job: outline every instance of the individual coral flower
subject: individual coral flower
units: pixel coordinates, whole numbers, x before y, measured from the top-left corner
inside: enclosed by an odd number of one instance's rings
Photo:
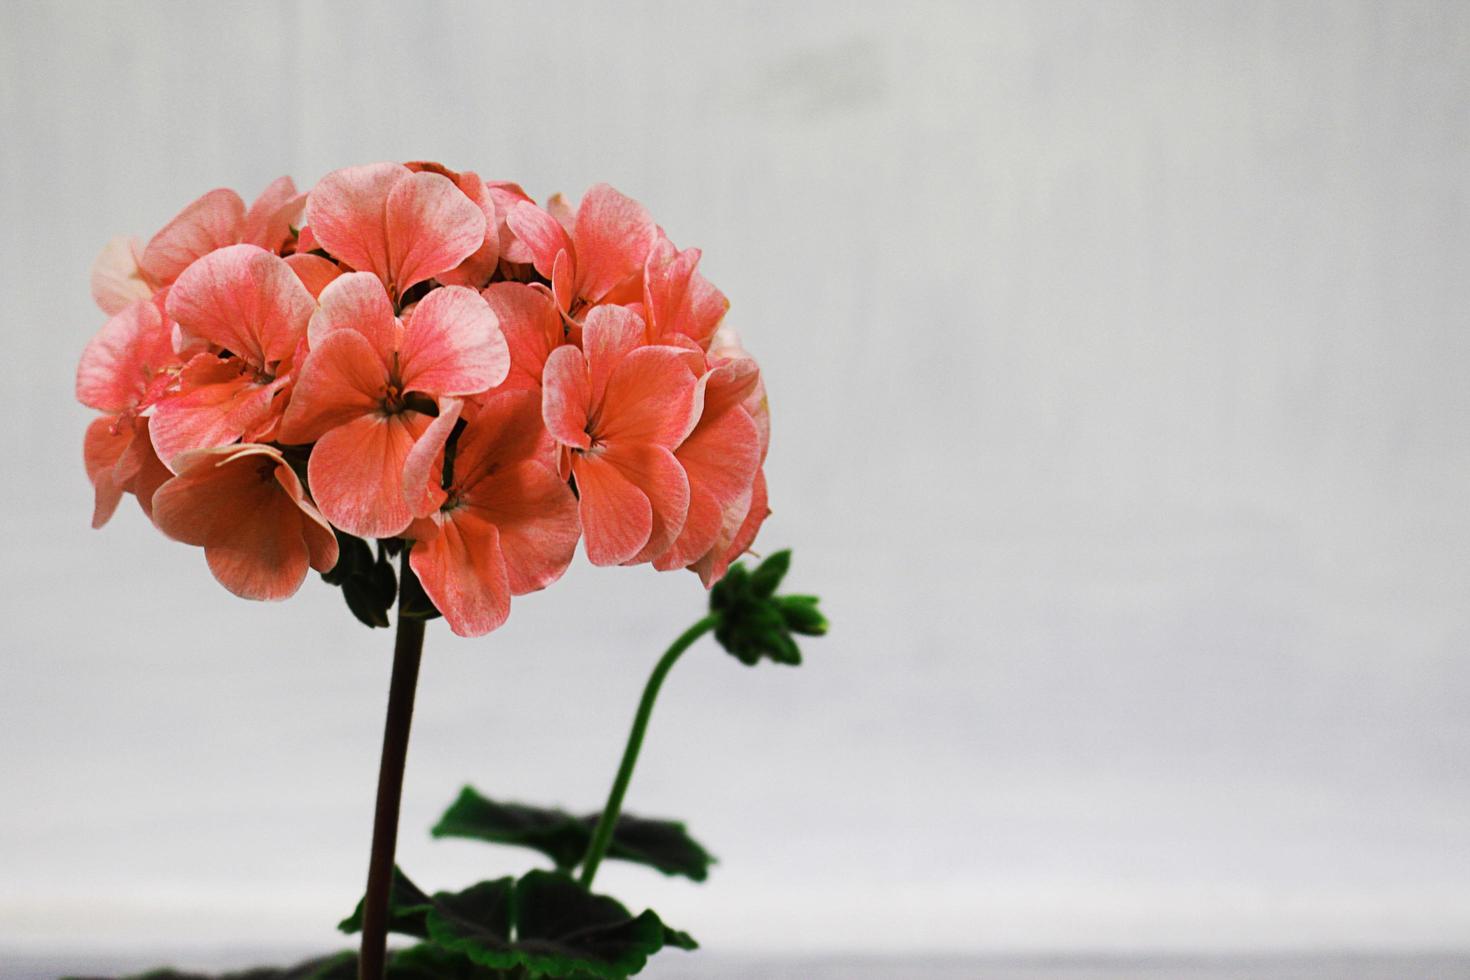
[[[446,499],[432,518],[416,521],[407,534],[414,539],[409,561],[423,588],[455,633],[464,636],[479,636],[500,626],[509,614],[510,597],[540,590],[558,579],[571,561],[580,532],[577,500],[556,470],[554,444],[541,422],[541,399],[536,391],[504,390],[486,396],[455,443]]]
[[[667,237],[661,236],[647,257],[644,274],[643,302],[649,342],[662,343],[681,336],[693,341],[702,349],[707,350],[729,306],[727,298],[698,272],[697,267],[701,257],[701,250],[694,248],[678,251]]]
[[[550,352],[543,375],[543,419],[552,436],[560,443],[577,489],[588,557],[596,565],[644,562],[667,551],[681,532],[689,504],[689,482],[673,451],[689,433],[698,419],[697,375],[690,361],[701,356],[682,347],[643,344],[645,325],[639,316],[624,307],[602,306],[588,314],[584,332],[584,351],[568,344]]]
[[[488,243],[486,212],[447,177],[437,172],[415,172],[398,163],[380,163],[336,170],[323,178],[307,197],[306,213],[310,234],[321,247],[354,270],[376,274],[396,304],[402,302],[406,291],[419,283],[450,273]]]
[[[559,312],[578,325],[590,308],[602,303],[632,303],[641,299],[641,282],[644,264],[658,236],[658,228],[642,206],[603,183],[589,189],[566,227],[550,212],[523,201],[515,206],[507,219],[512,230],[531,253],[536,271],[550,281]]]
[[[151,511],[152,493],[171,475],[157,458],[149,439],[148,420],[141,413],[169,378],[168,372],[177,362],[163,315],[149,299],[135,300],[111,318],[84,351],[76,375],[76,393],[79,401],[106,414],[90,423],[84,440],[84,461],[95,491],[93,527],[101,527],[113,514],[124,492],[134,492],[146,513]]]
[[[173,461],[178,474],[163,485],[154,496],[154,521],[165,534],[185,543],[204,547],[209,567],[217,580],[233,593],[249,599],[280,600],[295,594],[310,568],[327,572],[337,563],[338,545],[333,530],[307,498],[300,481],[277,449],[256,443],[194,450]]]
[[[179,372],[176,390],[157,401],[150,432],[159,457],[171,465],[174,457],[186,451],[244,441],[268,441],[273,438],[284,405],[281,396],[290,383],[293,359],[317,303],[286,261],[255,245],[242,244],[217,249],[189,266],[170,290],[166,309],[186,337],[208,344],[212,349],[194,355]]]
[[[313,443],[307,474],[315,498],[329,520],[344,531],[362,537],[390,537],[403,531],[414,517],[431,512],[443,498],[443,491],[431,482],[437,475],[427,463],[446,442],[462,406],[456,397],[482,392],[499,383],[507,373],[510,357],[492,311],[477,292],[460,286],[431,290],[403,321],[396,317],[384,285],[370,272],[356,272],[337,279],[325,289],[309,327],[310,348],[282,423],[280,439],[287,444]],[[421,478],[412,485],[405,484],[405,468],[420,442]]]

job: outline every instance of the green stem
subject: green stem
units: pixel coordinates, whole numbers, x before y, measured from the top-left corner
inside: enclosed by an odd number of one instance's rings
[[[683,653],[698,639],[718,625],[718,615],[712,613],[699,621],[679,636],[658,661],[645,687],[628,739],[618,772],[582,863],[580,879],[583,886],[590,888],[599,865],[611,840],[641,747],[648,723],[661,686],[666,676]]]
[[[359,968],[359,980],[381,980],[385,976],[389,902],[394,863],[404,771],[425,629],[425,621],[403,615],[403,593],[400,587],[397,628],[381,759],[368,878],[364,901]],[[401,579],[406,578],[408,561],[405,551]]]

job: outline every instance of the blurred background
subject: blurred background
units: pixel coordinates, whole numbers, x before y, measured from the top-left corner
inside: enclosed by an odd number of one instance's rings
[[[247,605],[212,581],[200,552],[163,539],[130,500],[94,533],[72,377],[80,349],[104,320],[87,295],[89,263],[113,234],[149,235],[204,190],[228,185],[249,199],[283,172],[305,187],[333,168],[383,159],[431,159],[573,198],[603,179],[640,200],[734,302],[729,318],[764,367],[776,426],[768,467],[774,510],[757,547],[796,549],[790,589],[821,593],[834,627],[798,668],[745,668],[706,641],[666,684],[627,808],[681,819],[722,861],[703,887],[611,863],[598,883],[634,907],[653,906],[720,957],[1309,951],[1453,948],[1470,934],[1470,9],[1458,3],[359,3],[9,3],[0,9],[0,248],[7,410],[0,441],[0,956],[89,955],[197,962],[346,946],[331,927],[358,899],[365,869],[392,636],[365,629],[315,576],[286,604]],[[440,889],[526,868],[524,854],[426,834],[466,781],[497,797],[594,810],[603,802],[646,671],[706,602],[693,575],[590,567],[580,556],[562,583],[517,602],[506,628],[473,642],[431,625],[405,790],[400,863]],[[649,970],[680,977],[698,957]]]

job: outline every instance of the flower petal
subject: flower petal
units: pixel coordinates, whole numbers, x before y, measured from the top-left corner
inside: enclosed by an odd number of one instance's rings
[[[481,294],[495,314],[508,348],[510,367],[501,388],[541,388],[543,367],[550,352],[564,342],[564,328],[554,300],[543,287],[512,282],[501,282],[489,286]]]
[[[309,353],[299,373],[283,418],[280,435],[283,443],[304,444],[313,442],[331,429],[380,410],[384,390],[389,380],[388,368],[365,336],[350,328],[328,333]]]
[[[283,258],[314,297],[319,299],[326,286],[343,274],[343,270],[335,263],[320,255],[309,253],[294,253]]]
[[[317,346],[329,332],[342,329],[357,332],[366,338],[382,360],[385,368],[391,365],[393,355],[398,346],[398,326],[390,298],[380,280],[370,272],[355,272],[341,275],[324,288],[319,298],[319,307],[310,318],[307,335],[310,343]]]
[[[547,464],[532,460],[522,460],[497,471],[465,492],[466,506],[498,528],[500,548],[503,553],[511,594],[520,595],[542,589],[554,582],[563,574],[573,558],[581,530],[577,500],[567,483]]]
[[[390,286],[398,297],[411,286],[454,269],[484,243],[486,236],[486,217],[483,211],[448,179],[440,174],[421,171],[400,180],[390,190],[385,211],[386,240],[392,275]]]
[[[591,393],[591,404],[598,405],[602,402],[609,377],[624,357],[643,344],[645,328],[643,320],[636,314],[624,307],[607,306],[594,308],[588,315],[583,328],[582,346],[586,353]]]
[[[401,378],[405,389],[439,395],[466,395],[482,392],[504,381],[510,365],[509,351],[493,310],[476,290],[455,286],[446,286],[431,291],[416,306],[404,330],[400,347]]]
[[[460,417],[463,403],[457,398],[444,398],[439,400],[439,415],[434,418],[414,445],[405,462],[403,481],[403,491],[409,507],[415,517],[426,517],[439,508],[446,496],[442,486],[442,454],[445,445]]]
[[[387,162],[338,169],[324,176],[307,196],[306,219],[313,236],[333,257],[355,270],[372,272],[390,286],[392,273],[385,218],[389,195],[396,185],[409,177],[410,172],[400,164]]]
[[[251,205],[245,215],[241,224],[239,241],[256,245],[277,253],[291,236],[291,226],[300,224],[306,195],[298,193],[294,183],[288,175],[274,180]]]
[[[168,314],[187,332],[228,350],[259,368],[267,368],[292,356],[316,307],[316,301],[284,260],[256,246],[241,244],[218,249],[188,267],[170,290],[167,302]]]
[[[647,496],[617,468],[598,453],[573,455],[572,466],[579,499],[579,510],[588,559],[595,565],[604,566],[621,564],[635,557],[648,541],[653,526],[652,507]]]
[[[159,457],[172,467],[175,458],[186,452],[228,445],[266,423],[276,408],[276,396],[284,385],[285,379],[267,383],[257,382],[251,372],[242,371],[243,363],[238,358],[222,359],[209,354],[201,354],[192,359],[180,375],[182,390],[159,400],[151,417],[150,434]]]
[[[315,444],[308,463],[309,482],[321,513],[337,528],[359,537],[393,537],[407,528],[414,516],[405,499],[403,486],[405,465],[415,443],[432,421],[430,417],[414,412],[362,416],[327,432]]]
[[[699,416],[698,379],[690,368],[689,354],[684,349],[667,346],[648,346],[634,350],[621,359],[608,379],[597,425],[596,437],[612,444],[632,443],[657,445],[670,449],[680,444],[691,431]]]
[[[427,594],[444,616],[452,631],[461,636],[481,636],[501,626],[508,617],[511,593],[497,528],[462,509],[443,519],[438,536],[416,542],[409,553],[410,564]]]
[[[114,475],[116,466],[134,438],[134,430],[131,424],[119,420],[116,416],[109,415],[95,419],[87,428],[84,439],[83,454],[86,472],[94,487],[95,501],[91,527],[100,528],[106,524],[115,511],[124,491]]]
[[[91,272],[91,293],[99,308],[110,316],[119,313],[134,301],[151,297],[153,290],[145,280],[139,264],[140,246],[135,238],[128,236],[118,236],[109,241],[95,260]]]
[[[245,212],[244,201],[232,190],[222,188],[208,192],[187,206],[149,241],[140,260],[142,271],[158,286],[173,283],[191,263],[217,249],[238,243]]]
[[[148,300],[138,300],[109,319],[83,351],[76,374],[76,397],[84,404],[100,410],[114,413],[138,406],[148,391],[149,383],[156,374],[178,362],[173,350],[170,332],[157,306]]]
[[[689,505],[689,483],[685,472],[671,452],[661,447],[652,445],[610,445],[602,456],[604,461],[617,469],[626,480],[638,488],[651,505],[651,522],[649,536],[643,547],[632,556],[623,560],[625,564],[647,561],[667,551],[677,538],[685,522]]]
[[[164,484],[153,497],[155,523],[172,538],[204,547],[208,564],[215,577],[230,591],[247,599],[280,600],[296,593],[312,560],[305,538],[308,504],[288,491],[280,470],[289,470],[279,453],[267,446],[241,446],[190,453],[180,459],[180,475]]]
[[[621,283],[631,277],[640,275],[646,258],[656,239],[657,227],[642,205],[605,184],[598,184],[589,190],[580,203],[576,216],[573,234],[576,251],[577,278],[576,283],[578,296],[593,301],[600,300]]]
[[[702,347],[707,349],[729,307],[728,299],[698,272],[696,268],[701,256],[700,250],[691,248],[678,253],[667,239],[662,239],[648,259],[644,280],[644,302],[650,338],[654,343],[667,334],[681,334],[694,340]]]
[[[587,429],[591,392],[586,364],[582,352],[573,346],[567,345],[552,351],[546,362],[543,374],[542,401],[542,414],[545,425],[555,439],[563,444],[586,450],[591,444]]]
[[[507,217],[507,222],[519,242],[530,255],[530,259],[539,273],[548,280],[552,279],[555,262],[560,253],[565,252],[574,257],[574,249],[571,238],[553,216],[529,201],[522,201],[514,204]]]

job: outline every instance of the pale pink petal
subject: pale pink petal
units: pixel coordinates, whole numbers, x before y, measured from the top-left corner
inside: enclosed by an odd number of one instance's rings
[[[398,327],[391,301],[380,280],[370,272],[355,272],[339,276],[323,290],[319,298],[319,308],[311,315],[307,335],[310,343],[315,346],[330,332],[341,329],[351,330],[364,336],[381,358],[385,367],[391,366],[393,355],[398,347]]]
[[[651,505],[651,524],[648,540],[638,552],[623,561],[629,563],[647,561],[667,551],[677,538],[686,519],[689,503],[689,484],[685,472],[671,452],[659,446],[647,445],[610,445],[601,456],[604,461],[617,469],[627,481],[638,488]]]
[[[633,350],[620,360],[608,381],[595,433],[596,437],[609,443],[633,443],[657,445],[672,449],[690,433],[699,416],[700,402],[696,397],[699,380],[690,369],[687,353],[679,348],[667,346],[648,346]]]
[[[506,339],[510,362],[509,371],[500,388],[540,388],[543,369],[549,353],[564,342],[565,329],[553,299],[544,287],[511,282],[501,282],[489,286],[481,294],[496,315],[502,333]]]
[[[554,350],[547,359],[543,373],[542,412],[544,423],[554,438],[566,445],[583,449],[589,448],[591,444],[587,429],[591,392],[586,365],[582,352],[568,344]]]
[[[190,204],[152,238],[144,250],[140,262],[143,272],[157,285],[170,284],[194,261],[217,249],[238,243],[245,212],[244,202],[234,191],[222,188],[208,192]]]
[[[143,398],[156,374],[176,363],[170,333],[162,315],[154,304],[147,300],[137,300],[111,318],[83,350],[76,376],[76,397],[84,404],[103,411],[116,412],[137,406]]]
[[[326,175],[309,193],[306,208],[306,219],[314,239],[335,258],[355,270],[373,272],[388,286],[392,281],[392,268],[385,221],[388,198],[393,188],[411,175],[407,168],[395,163],[378,163],[340,169]]]
[[[579,500],[579,509],[588,559],[595,565],[604,566],[621,564],[633,558],[647,543],[653,527],[652,507],[647,496],[624,475],[621,470],[597,454],[573,454],[572,464]]]
[[[475,290],[457,286],[447,286],[433,290],[418,303],[403,333],[400,349],[401,379],[405,390],[420,391],[436,395],[467,395],[484,391],[500,383],[506,376],[510,363],[509,352],[494,311]]]
[[[458,511],[441,519],[440,533],[435,537],[415,542],[409,553],[410,564],[426,593],[457,635],[470,637],[483,635],[502,625],[508,617],[511,594],[497,529],[469,512]]]
[[[91,272],[91,293],[99,308],[110,316],[118,313],[136,300],[149,298],[153,291],[144,278],[139,263],[140,246],[136,239],[129,236],[119,236],[109,241],[95,260]]]
[[[339,547],[336,535],[331,526],[307,496],[305,489],[295,471],[284,463],[275,469],[275,478],[302,514],[303,536],[308,549],[308,561],[311,567],[320,572],[330,571],[337,563],[339,556]]]
[[[283,259],[256,246],[240,244],[218,249],[188,267],[167,295],[168,315],[191,335],[203,338],[262,368],[269,368],[292,355],[317,305],[313,297]]]
[[[448,179],[436,173],[421,172],[400,180],[392,188],[386,203],[385,226],[392,279],[390,283],[397,297],[412,286],[455,268],[483,244],[486,236],[486,217],[482,210]]]
[[[308,253],[293,253],[284,259],[296,274],[314,298],[319,298],[326,286],[343,274],[342,268],[330,260],[319,255]]]
[[[439,412],[414,445],[405,463],[403,479],[403,493],[410,509],[416,517],[425,517],[434,512],[444,502],[446,495],[442,487],[442,451],[460,417],[463,403],[456,398],[444,398],[439,400]]]
[[[517,239],[528,252],[537,271],[545,278],[552,279],[553,268],[559,254],[565,252],[574,257],[574,250],[571,238],[554,217],[532,203],[525,201],[515,204],[508,214],[507,221]]]
[[[464,490],[464,505],[497,527],[507,570],[510,590],[513,595],[520,595],[545,588],[561,576],[572,560],[581,529],[577,499],[566,482],[544,463],[530,459],[508,465]]]
[[[280,438],[288,444],[306,444],[314,441],[330,430],[362,416],[378,412],[381,408],[389,378],[388,368],[366,338],[355,330],[345,329],[328,333],[310,352],[297,376],[281,425]]]
[[[393,537],[407,528],[414,516],[403,494],[404,467],[414,444],[433,419],[413,411],[396,414],[363,416],[327,432],[315,444],[308,463],[308,480],[320,511],[335,527],[359,537]]]
[[[640,277],[644,262],[656,239],[657,227],[641,205],[605,184],[599,184],[590,189],[582,199],[576,215],[573,236],[576,250],[578,295],[592,301],[600,300],[630,277]]]

